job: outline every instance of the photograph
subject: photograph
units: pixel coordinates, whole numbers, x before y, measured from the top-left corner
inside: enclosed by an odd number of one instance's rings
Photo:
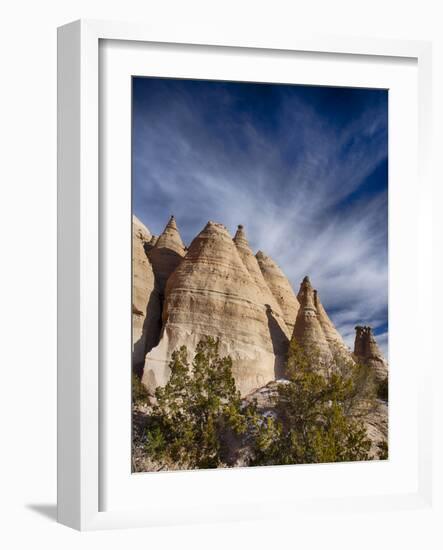
[[[132,235],[132,331],[131,414],[132,418],[132,473],[260,466],[274,466],[388,460],[388,188],[388,89],[283,83],[225,81],[132,76]]]

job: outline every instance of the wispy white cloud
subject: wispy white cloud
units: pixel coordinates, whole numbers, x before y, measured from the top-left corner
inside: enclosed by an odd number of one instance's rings
[[[202,228],[209,219],[224,223],[233,234],[238,223],[244,224],[252,248],[263,250],[279,263],[296,291],[303,276],[309,274],[327,310],[348,344],[352,345],[356,323],[382,327],[386,324],[388,276],[387,253],[387,191],[382,188],[368,195],[359,191],[368,179],[386,160],[386,123],[383,113],[372,105],[345,123],[338,125],[313,107],[308,101],[283,94],[280,102],[278,123],[272,132],[265,132],[256,122],[252,113],[240,111],[233,116],[209,118],[199,103],[206,99],[182,92],[173,102],[164,97],[165,108],[156,103],[148,107],[138,116],[134,154],[134,208],[136,213],[155,234],[161,231],[169,215],[174,212],[185,241],[189,242]],[[221,115],[232,100],[228,91],[220,95]],[[377,339],[381,347],[387,352],[387,332]]]

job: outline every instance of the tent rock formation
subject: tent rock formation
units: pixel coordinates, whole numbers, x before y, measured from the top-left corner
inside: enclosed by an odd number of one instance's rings
[[[300,308],[296,320],[294,328],[293,337],[300,345],[307,349],[311,349],[318,353],[321,360],[326,363],[332,361],[333,356],[319,318],[315,302],[316,300],[315,292],[311,284],[309,277],[305,276],[301,284],[297,298],[300,304]]]
[[[370,326],[355,326],[356,333],[354,347],[354,355],[357,361],[369,366],[374,370],[376,381],[380,382],[387,378],[388,372],[388,366],[378,346]]]
[[[317,316],[331,352],[334,356],[338,353],[343,353],[346,357],[351,358],[351,355],[342,337],[332,322],[322,304],[319,297],[317,290],[314,290],[314,304],[317,312]]]
[[[175,219],[172,215],[162,234],[156,238],[134,215],[133,223],[133,363],[137,372],[143,372],[142,381],[151,392],[168,381],[170,373],[168,365],[173,351],[185,344],[191,357],[199,341],[205,336],[220,338],[220,353],[230,355],[233,361],[233,374],[241,394],[246,395],[271,381],[284,377],[283,367],[290,337],[306,347],[317,350],[325,364],[330,363],[338,351],[344,353],[348,359],[371,365],[378,381],[386,377],[388,368],[369,327],[357,327],[354,354],[350,352],[322,305],[318,292],[313,288],[308,277],[303,278],[297,297],[287,278],[273,260],[260,251],[254,256],[247,239],[243,226],[238,226],[234,239],[222,224],[209,221],[187,250],[180,236]]]
[[[152,264],[159,292],[163,296],[168,279],[179,264],[185,254],[185,248],[178,230],[174,216],[171,216],[162,234],[157,239],[153,238],[149,243],[152,247],[148,254],[150,260]]]
[[[168,365],[172,352],[184,344],[191,354],[203,336],[220,337],[220,354],[230,355],[233,361],[233,374],[240,392],[246,394],[274,379],[284,360],[283,344],[287,337],[282,329],[274,329],[277,334],[274,342],[270,327],[280,327],[276,312],[265,305],[262,290],[244,264],[237,247],[225,227],[220,223],[209,222],[193,241],[186,255],[167,281],[163,314],[163,329],[160,344],[146,356],[143,383],[152,391],[155,387],[166,383],[170,373]]]
[[[257,251],[256,258],[264,279],[281,309],[285,322],[288,327],[291,334],[292,334],[299,309],[299,303],[290,283],[287,278],[275,262],[261,251]]]
[[[146,352],[158,341],[161,313],[161,309],[152,266],[146,254],[146,246],[152,238],[148,229],[133,215],[132,224],[132,268],[133,272],[132,285],[132,317],[133,367],[136,372],[142,372]]]

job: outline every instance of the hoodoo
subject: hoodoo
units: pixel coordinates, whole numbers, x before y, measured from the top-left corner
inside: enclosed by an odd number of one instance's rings
[[[163,232],[156,241],[150,241],[154,245],[148,254],[153,267],[159,291],[162,295],[164,293],[167,281],[172,273],[180,263],[185,253],[185,247],[178,230],[174,216],[171,216]]]
[[[152,239],[149,230],[133,215],[132,224],[132,239],[133,251],[132,255],[133,283],[132,301],[133,327],[133,364],[135,371],[141,372],[146,352],[152,347],[157,344],[160,330],[161,310],[153,269],[146,253],[146,244]]]
[[[276,322],[272,312],[268,312],[263,305],[260,290],[244,264],[232,239],[225,227],[219,223],[209,222],[193,241],[186,255],[167,281],[163,318],[163,329],[160,344],[146,356],[143,381],[149,390],[166,383],[170,374],[168,363],[173,351],[183,345],[187,346],[191,357],[199,340],[206,335],[220,338],[220,350],[222,355],[230,355],[233,362],[233,374],[238,388],[243,395],[274,379],[279,360],[284,360],[275,354],[269,328],[271,322]]]
[[[279,355],[285,355],[292,332],[285,323],[284,317],[279,304],[276,300],[265,281],[257,260],[251,249],[245,233],[243,225],[239,225],[237,231],[233,240],[237,248],[238,253],[260,292],[257,299],[265,306],[267,310],[274,318],[275,327],[270,326],[275,336],[276,353]]]
[[[277,302],[280,306],[285,321],[291,334],[292,334],[300,305],[289,281],[277,264],[268,256],[261,251],[257,251],[256,258],[265,281]]]
[[[333,354],[338,353],[345,353],[348,357],[352,356],[343,339],[329,317],[320,300],[317,290],[314,290],[314,303],[317,313],[317,317],[319,321],[326,339]]]
[[[388,365],[381,351],[378,346],[370,326],[355,326],[356,333],[354,347],[354,355],[356,360],[364,364],[371,366],[374,370],[376,380],[380,382],[387,378],[388,372]]]
[[[332,360],[332,354],[318,317],[318,313],[315,304],[314,290],[308,276],[305,276],[301,284],[297,298],[300,304],[300,308],[297,316],[293,334],[293,338],[302,346],[306,349],[317,350],[324,362]]]

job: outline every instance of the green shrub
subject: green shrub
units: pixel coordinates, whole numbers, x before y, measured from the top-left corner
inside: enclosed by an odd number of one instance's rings
[[[370,369],[355,364],[345,357],[338,355],[326,365],[316,350],[308,352],[295,342],[291,342],[286,365],[287,381],[279,384],[274,401],[271,405],[272,414],[265,415],[259,411],[256,402],[245,406],[242,402],[232,374],[232,361],[230,357],[219,357],[219,341],[206,336],[198,345],[191,363],[185,346],[174,352],[170,363],[171,375],[167,385],[156,389],[156,402],[146,420],[142,441],[144,453],[160,467],[189,468],[213,468],[235,464],[235,458],[230,447],[236,442],[250,449],[249,465],[292,464],[368,460],[371,446],[363,420],[375,405],[375,388]],[[387,456],[387,448],[380,446],[379,456]]]
[[[219,342],[208,336],[198,344],[191,366],[189,362],[187,350],[185,346],[174,352],[170,363],[171,375],[167,385],[156,389],[157,402],[153,409],[150,425],[146,434],[146,449],[154,458],[188,468],[213,468],[223,465],[224,435],[229,430],[239,433],[245,432],[247,425],[246,418],[242,410],[240,394],[236,389],[231,370],[232,364],[231,357],[219,357]]]
[[[378,453],[377,458],[380,460],[387,460],[388,458],[388,445],[387,441],[382,441],[378,443]]]
[[[268,420],[256,437],[256,456],[254,461],[255,465],[274,464],[292,464],[368,460],[371,443],[367,436],[362,419],[372,405],[373,391],[372,382],[365,368],[354,364],[343,357],[337,358],[330,365],[325,365],[316,351],[307,352],[293,340],[288,353],[287,370],[288,382],[279,386],[275,404],[276,418]]]
[[[137,375],[133,373],[132,376],[132,400],[133,404],[145,403],[149,404],[149,394],[147,390]]]

